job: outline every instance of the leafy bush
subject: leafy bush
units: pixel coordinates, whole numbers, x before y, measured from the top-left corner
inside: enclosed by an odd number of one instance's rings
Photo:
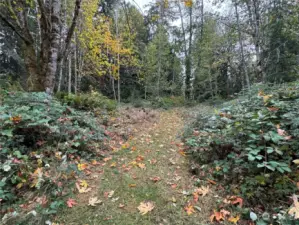
[[[37,93],[11,92],[1,91],[2,104],[0,107],[0,169],[1,173],[0,188],[0,196],[2,207],[2,213],[10,210],[11,206],[14,202],[22,200],[24,190],[34,190],[41,189],[47,184],[52,184],[47,186],[47,192],[51,192],[52,188],[62,189],[57,185],[63,178],[58,176],[52,177],[51,172],[55,171],[60,174],[66,173],[71,173],[69,166],[55,167],[56,163],[62,165],[70,158],[83,158],[98,155],[97,149],[101,146],[105,137],[104,131],[95,119],[91,113],[85,113],[77,111],[70,107],[63,105],[45,93]],[[53,194],[57,197],[57,190]],[[73,168],[77,168],[75,164]]]
[[[216,112],[214,116],[205,117],[199,116],[197,120],[193,125],[194,130],[193,134],[186,134],[186,143],[188,147],[188,152],[193,159],[201,165],[201,170],[200,174],[203,176],[210,176],[224,181],[230,192],[243,195],[249,203],[256,205],[262,205],[271,210],[276,210],[272,206],[276,204],[280,201],[285,202],[288,196],[297,190],[296,183],[299,179],[299,172],[297,166],[293,161],[299,158],[299,84],[297,83],[282,87],[272,86],[254,87],[247,95],[226,104],[226,107]]]
[[[183,106],[185,104],[185,100],[183,96],[172,96],[168,97],[164,97],[158,98],[151,102],[154,102],[152,103],[154,107],[163,108],[167,108]]]
[[[64,103],[68,104],[68,105],[78,109],[91,110],[98,108],[105,109],[109,111],[111,111],[115,110],[117,105],[116,101],[110,99],[95,91],[91,91],[91,93],[85,93],[77,95],[61,92],[56,94],[56,97]]]

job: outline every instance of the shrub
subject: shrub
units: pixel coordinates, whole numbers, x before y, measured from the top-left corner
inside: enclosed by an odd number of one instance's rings
[[[0,169],[1,173],[0,188],[1,209],[2,213],[9,209],[14,202],[22,200],[24,190],[32,190],[41,189],[47,183],[52,185],[47,187],[47,194],[51,188],[57,187],[59,177],[51,177],[50,172],[52,170],[56,171],[60,168],[55,168],[55,162],[61,164],[61,161],[65,161],[72,157],[86,157],[98,155],[97,150],[105,137],[103,130],[94,118],[92,113],[86,113],[78,111],[57,101],[45,93],[6,92],[2,90],[0,94],[2,101],[0,108]],[[74,171],[67,166],[64,171]],[[61,169],[58,173],[62,173]]]
[[[164,97],[158,98],[153,101],[153,106],[160,108],[164,108],[179,107],[184,105],[185,101],[184,97],[182,96],[172,96],[168,97]]]
[[[273,206],[286,200],[288,196],[297,190],[296,183],[299,179],[299,172],[297,166],[292,161],[299,158],[299,85],[295,83],[285,87],[272,86],[274,87],[264,86],[262,91],[259,86],[252,89],[247,96],[242,96],[242,98],[229,102],[224,108],[211,117],[199,117],[193,125],[194,133],[186,137],[186,141],[189,155],[204,168],[211,173],[212,177],[222,180],[228,185],[230,192],[238,193],[244,196],[250,204],[262,205],[270,210],[274,210]]]
[[[56,97],[64,103],[75,108],[80,109],[89,110],[93,110],[97,108],[105,109],[109,111],[111,111],[115,110],[117,105],[116,101],[110,99],[95,91],[91,91],[90,93],[86,93],[80,94],[77,95],[60,92],[56,94]]]

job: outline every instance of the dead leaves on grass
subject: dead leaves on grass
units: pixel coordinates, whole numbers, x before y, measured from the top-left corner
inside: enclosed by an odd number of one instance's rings
[[[150,180],[151,180],[155,183],[161,180],[161,178],[157,176],[155,177],[150,178]]]
[[[96,197],[91,197],[90,196],[88,205],[91,206],[95,207],[97,205],[95,204],[100,204],[103,202]]]
[[[139,206],[138,205],[138,209],[141,215],[144,215],[153,210],[154,208],[155,207],[153,202],[149,201],[145,202],[141,202]]]

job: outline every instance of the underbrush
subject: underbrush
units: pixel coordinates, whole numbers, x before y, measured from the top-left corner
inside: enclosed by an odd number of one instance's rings
[[[2,90],[0,94],[1,98],[0,115],[0,169],[1,173],[0,184],[0,196],[2,224],[45,224],[40,219],[56,213],[61,207],[66,207],[66,198],[73,194],[74,179],[79,177],[87,167],[86,162],[102,156],[106,148],[104,143],[105,137],[104,130],[92,114],[76,110],[68,106],[62,104],[45,93],[6,92]]]
[[[183,96],[171,96],[167,97],[161,97],[154,99],[151,101],[154,108],[163,108],[168,109],[168,108],[184,106],[185,102],[185,100]]]
[[[199,175],[199,179],[218,179],[227,193],[242,196],[245,200],[245,205],[261,215],[268,211],[275,216],[260,222],[271,223],[276,218],[285,219],[281,210],[291,206],[294,201],[290,197],[298,192],[299,169],[298,171],[299,157],[299,83],[294,83],[282,86],[255,86],[245,95],[224,105],[220,111],[215,110],[215,116],[199,115],[189,132],[185,133],[185,139],[188,153],[195,163],[192,167],[193,172]]]
[[[77,109],[89,110],[93,110],[99,108],[101,109],[105,109],[109,111],[112,111],[116,109],[117,105],[116,101],[110,99],[95,91],[91,91],[90,93],[85,93],[74,95],[76,94],[69,94],[64,92],[60,92],[55,95],[60,101],[64,103]]]

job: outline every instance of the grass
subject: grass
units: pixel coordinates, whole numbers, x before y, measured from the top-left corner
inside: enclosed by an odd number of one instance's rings
[[[87,181],[92,188],[91,192],[84,194],[79,194],[73,198],[79,203],[72,208],[63,210],[55,220],[61,224],[73,225],[86,224],[114,224],[129,225],[140,224],[144,225],[157,224],[209,224],[208,220],[214,201],[212,194],[199,199],[198,206],[202,208],[202,212],[196,212],[189,216],[184,212],[184,207],[193,197],[181,194],[184,191],[192,193],[194,183],[188,171],[188,160],[178,153],[179,147],[174,144],[180,142],[177,138],[178,134],[182,131],[184,122],[177,110],[161,112],[161,117],[159,122],[148,129],[145,134],[144,130],[131,140],[129,149],[122,149],[112,154],[112,159],[104,164],[96,167],[90,177]],[[150,212],[145,215],[141,215],[137,208],[142,201],[150,201],[154,202],[155,208]],[[104,202],[95,207],[88,206],[88,198],[96,196]],[[109,198],[104,197],[105,193],[110,191],[114,191],[113,197]],[[154,182],[149,178],[160,177],[160,181]],[[145,164],[145,169],[138,168],[138,163]],[[132,168],[128,171],[124,171],[123,166],[127,168],[131,165]],[[121,203],[125,206],[122,208],[118,207]],[[142,159],[143,156],[144,160],[136,161],[137,158]],[[137,149],[134,151],[131,150],[132,147]]]

